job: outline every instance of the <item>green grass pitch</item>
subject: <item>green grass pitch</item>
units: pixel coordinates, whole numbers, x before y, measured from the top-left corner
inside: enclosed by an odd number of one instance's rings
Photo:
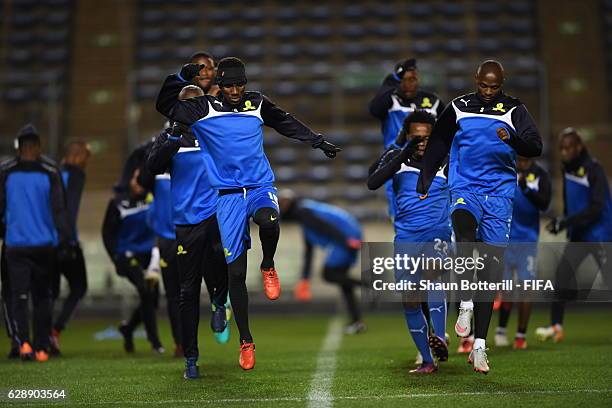
[[[257,364],[252,372],[243,372],[237,364],[238,348],[234,337],[227,346],[214,343],[206,316],[202,319],[200,339],[201,350],[200,367],[203,377],[195,382],[182,379],[182,359],[172,359],[170,351],[164,356],[152,355],[145,340],[136,340],[137,353],[128,356],[123,352],[119,340],[95,341],[92,333],[107,328],[111,321],[74,321],[62,337],[63,357],[43,363],[0,360],[0,390],[5,394],[10,389],[66,389],[67,399],[57,403],[26,401],[14,406],[65,406],[146,407],[266,406],[279,407],[334,406],[338,407],[387,406],[531,406],[544,407],[575,406],[612,406],[612,324],[610,310],[599,309],[594,311],[581,309],[567,314],[566,341],[559,344],[537,342],[532,334],[535,327],[546,323],[545,311],[534,313],[528,338],[530,349],[526,351],[490,348],[491,373],[486,376],[474,373],[467,364],[465,356],[454,353],[457,345],[456,338],[452,338],[450,361],[441,364],[439,372],[429,376],[409,375],[416,352],[401,315],[371,315],[367,317],[368,333],[356,336],[342,336],[338,351],[332,354],[336,364],[320,364],[319,354],[328,330],[330,316],[281,316],[253,315],[251,321],[257,347]],[[310,400],[314,387],[321,385],[313,377],[329,384],[326,400]],[[166,346],[171,346],[168,325],[162,321],[162,335]],[[8,340],[3,336],[0,342],[1,353],[8,351]],[[510,320],[510,329],[515,328],[516,320]],[[6,406],[7,400],[3,397],[0,406]]]

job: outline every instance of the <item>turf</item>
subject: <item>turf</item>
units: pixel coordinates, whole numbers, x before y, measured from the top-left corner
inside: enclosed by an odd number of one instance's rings
[[[204,320],[201,329],[201,371],[203,379],[185,382],[181,377],[182,361],[168,356],[151,355],[145,340],[136,340],[137,353],[126,357],[119,340],[93,341],[93,333],[106,328],[111,321],[75,321],[62,337],[64,356],[42,364],[0,359],[0,388],[5,394],[8,389],[66,389],[67,400],[57,403],[28,403],[37,406],[51,405],[123,407],[136,406],[307,406],[310,385],[317,366],[317,357],[328,328],[329,316],[273,316],[255,315],[251,321],[257,345],[257,366],[252,372],[243,372],[237,365],[238,350],[235,338],[227,345],[215,344]],[[491,349],[489,354],[492,370],[488,376],[473,373],[467,364],[465,356],[451,353],[450,361],[442,364],[437,374],[423,377],[408,374],[416,352],[410,341],[401,315],[371,315],[367,320],[370,330],[366,334],[344,338],[336,355],[336,369],[331,388],[334,406],[405,406],[412,403],[421,406],[524,406],[537,403],[538,407],[557,406],[612,406],[612,327],[609,310],[587,311],[567,314],[567,340],[561,344],[539,343],[530,335],[529,351]],[[546,321],[544,313],[536,313],[531,324],[532,329]],[[162,336],[168,347],[171,343],[167,324],[162,323]],[[8,341],[3,337],[0,341],[0,350],[8,350]],[[7,401],[0,399],[0,406]]]

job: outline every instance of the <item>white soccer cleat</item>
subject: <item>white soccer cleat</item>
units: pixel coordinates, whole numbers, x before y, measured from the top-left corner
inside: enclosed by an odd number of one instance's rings
[[[459,315],[456,322],[455,327],[455,331],[458,337],[466,337],[470,335],[471,329],[471,321],[473,314],[473,309],[461,308],[459,310]]]
[[[486,349],[482,348],[473,349],[470,354],[468,359],[468,363],[472,364],[475,372],[479,372],[487,375],[490,369],[488,364],[488,360],[486,352]]]
[[[417,352],[417,354],[415,360],[415,365],[421,365],[423,362],[423,358],[420,352]]]
[[[495,346],[498,347],[506,347],[510,346],[510,343],[506,335],[504,334],[496,334],[494,338]]]
[[[549,327],[540,327],[536,329],[535,334],[539,341],[546,341],[553,338],[555,334],[555,332],[552,326],[547,326]]]

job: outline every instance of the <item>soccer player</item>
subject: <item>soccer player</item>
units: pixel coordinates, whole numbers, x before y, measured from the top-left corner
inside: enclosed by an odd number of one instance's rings
[[[209,291],[213,312],[211,326],[218,342],[224,343],[229,340],[229,327],[226,315],[226,304],[228,295],[227,268],[216,217],[217,201],[217,192],[213,190],[208,179],[203,154],[197,140],[188,129],[179,130],[177,125],[174,130],[170,129],[161,133],[156,139],[147,161],[148,168],[153,174],[168,171],[172,206],[171,212],[179,247],[177,254],[180,288],[180,310],[185,361],[186,366],[184,376],[187,380],[200,377],[197,362],[199,356],[197,334],[198,330],[200,305],[199,300],[202,277]],[[182,100],[205,95],[201,89],[193,85],[188,85],[181,90],[178,97]]]
[[[495,282],[500,280],[503,266],[503,254],[509,238],[516,183],[515,159],[517,154],[526,157],[535,157],[541,154],[542,144],[536,125],[524,105],[517,99],[503,93],[504,74],[503,67],[498,61],[488,60],[480,64],[475,75],[476,92],[455,98],[445,109],[435,125],[423,158],[423,163],[416,191],[425,196],[441,165],[449,153],[449,183],[451,194],[451,218],[460,257],[467,258],[473,255],[473,243],[478,239],[482,242],[479,253],[484,262],[484,268],[478,272],[478,281]],[[472,301],[472,293],[460,293],[461,300],[460,311],[455,330],[458,336],[463,337],[470,333],[472,314],[475,320],[474,328],[475,342],[468,359],[476,372],[488,373],[489,367],[486,352],[486,339],[492,313],[494,291],[479,291],[476,305]],[[466,273],[464,279],[470,279]]]
[[[536,279],[537,242],[539,237],[540,213],[548,208],[551,198],[551,182],[548,173],[532,159],[518,156],[516,164],[518,175],[518,182],[515,193],[509,243],[504,255],[504,279],[512,279],[514,272],[519,282]],[[508,297],[513,294],[509,293],[502,293],[502,302],[499,312],[499,324],[496,330],[495,345],[499,347],[504,347],[510,345],[506,335],[506,330],[513,302]],[[526,336],[531,307],[529,302],[521,299],[518,303],[519,314],[518,327],[513,344],[513,349],[527,349]]]
[[[77,222],[81,198],[85,183],[85,170],[91,155],[90,145],[81,140],[72,140],[67,146],[61,169],[61,173],[65,194],[67,210],[75,241],[71,243],[73,257],[60,259],[57,270],[53,278],[53,301],[58,298],[60,287],[60,274],[65,277],[69,286],[69,292],[54,323],[51,331],[50,348],[51,354],[60,354],[59,343],[60,335],[73,313],[78,303],[84,296],[87,290],[86,266],[81,247],[78,241]]]
[[[197,51],[191,55],[189,62],[194,64],[198,64],[202,66],[202,68],[192,80],[192,84],[200,88],[204,94],[209,94],[215,96],[220,92],[219,86],[214,83],[216,71],[215,61],[211,54],[205,51]]]
[[[279,205],[283,221],[295,221],[302,227],[305,246],[302,280],[298,285],[302,287],[309,286],[313,254],[315,247],[323,248],[327,253],[323,269],[323,278],[328,282],[339,285],[350,315],[350,323],[345,329],[345,334],[358,334],[366,331],[366,326],[362,320],[362,315],[354,294],[355,288],[362,285],[361,281],[350,277],[349,271],[356,261],[362,238],[362,229],[358,221],[346,211],[338,207],[308,199],[298,198],[292,191],[282,191],[279,197]]]
[[[396,214],[394,221],[396,252],[407,252],[419,255],[423,252],[429,256],[446,257],[451,236],[451,231],[449,215],[450,199],[447,180],[448,163],[443,163],[436,175],[426,197],[417,195],[415,191],[422,166],[422,158],[431,132],[436,120],[432,114],[423,110],[417,110],[404,119],[402,129],[394,142],[369,170],[368,189],[375,190],[391,179],[395,201]],[[409,331],[422,358],[422,363],[411,373],[428,374],[437,371],[434,355],[441,361],[448,360],[448,350],[445,338],[446,320],[446,305],[445,292],[431,290],[426,295],[434,334],[429,335],[428,320],[424,314],[417,293],[403,293],[404,314]],[[421,271],[411,276],[396,270],[396,280],[437,279],[441,271]]]
[[[415,58],[410,58],[396,64],[393,72],[386,76],[375,97],[370,101],[369,108],[370,113],[381,121],[383,144],[385,150],[392,144],[400,131],[405,118],[417,109],[425,110],[436,117],[444,111],[444,104],[436,94],[419,89],[419,75]],[[395,217],[395,211],[392,184],[390,180],[385,186],[388,200],[389,212],[390,217]]]
[[[569,243],[565,248],[556,272],[555,283],[555,300],[551,306],[551,326],[536,329],[536,336],[541,340],[552,339],[555,343],[564,339],[564,333],[562,325],[567,301],[580,299],[576,284],[576,273],[579,266],[589,255],[593,256],[601,272],[604,283],[612,291],[612,274],[609,269],[611,255],[608,242],[612,241],[612,201],[607,177],[601,165],[590,155],[579,134],[574,128],[567,128],[561,132],[559,146],[564,180],[564,215],[553,220],[546,228],[555,235],[566,229]],[[572,243],[591,243],[577,245]]]
[[[129,321],[121,323],[119,330],[124,338],[124,350],[129,353],[134,352],[133,333],[136,327],[143,321],[150,344],[154,352],[161,353],[165,352],[158,335],[157,323],[155,314],[159,295],[159,274],[148,273],[152,250],[154,244],[155,236],[147,222],[149,207],[149,202],[145,188],[137,182],[141,170],[136,168],[128,184],[129,192],[119,193],[109,201],[104,219],[102,233],[105,248],[115,266],[117,274],[128,279],[138,292],[140,299],[140,303],[134,310]]]
[[[240,335],[240,364],[243,369],[252,369],[255,363],[254,345],[248,323],[248,296],[245,283],[247,262],[246,251],[250,244],[249,226],[248,222],[251,217],[258,226],[263,252],[261,267],[265,295],[273,300],[280,296],[280,286],[273,259],[279,236],[278,207],[273,173],[263,150],[263,125],[270,126],[283,135],[309,143],[315,148],[321,149],[330,157],[335,157],[338,148],[272,103],[269,99],[258,92],[246,92],[247,77],[244,64],[237,58],[229,57],[221,60],[217,68],[216,82],[221,88],[220,96],[214,97],[209,95],[181,101],[177,99],[179,92],[201,69],[200,65],[186,64],[179,74],[171,75],[165,80],[157,100],[157,110],[174,121],[190,126],[199,143],[206,147],[205,161],[208,177],[213,188],[218,190],[217,217],[228,269],[230,298]]]
[[[51,282],[58,246],[69,252],[69,243],[74,240],[66,211],[61,176],[55,167],[51,166],[42,158],[40,137],[35,127],[27,124],[17,134],[18,157],[4,164],[0,176],[0,218],[3,225],[6,262],[6,269],[9,274],[13,337],[18,346],[21,358],[25,360],[35,359],[42,362],[48,360],[49,336],[51,329]],[[33,315],[34,343],[30,341],[29,313],[29,300],[31,296],[33,306]]]

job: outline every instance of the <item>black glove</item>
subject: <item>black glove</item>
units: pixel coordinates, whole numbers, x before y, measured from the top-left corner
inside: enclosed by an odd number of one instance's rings
[[[338,147],[331,143],[324,140],[321,140],[321,142],[315,144],[314,143],[312,147],[316,149],[320,149],[324,152],[327,157],[331,158],[335,158],[337,153],[341,151],[342,149]]]
[[[555,217],[557,218],[552,218],[546,228],[549,232],[555,235],[559,234],[562,231],[567,228],[567,222],[565,218],[561,217]]]
[[[411,157],[416,150],[418,145],[422,140],[424,138],[420,137],[413,137],[409,139],[407,144],[403,147],[401,152],[402,160],[403,161]]]
[[[416,61],[414,58],[410,58],[403,61],[395,65],[394,71],[397,76],[397,77],[401,79],[405,72],[409,70],[413,70],[416,69]]]
[[[190,64],[185,64],[182,68],[180,72],[180,76],[185,80],[187,81],[191,81],[195,76],[197,76],[201,69],[202,69],[206,66],[204,64],[200,64],[188,63]]]

